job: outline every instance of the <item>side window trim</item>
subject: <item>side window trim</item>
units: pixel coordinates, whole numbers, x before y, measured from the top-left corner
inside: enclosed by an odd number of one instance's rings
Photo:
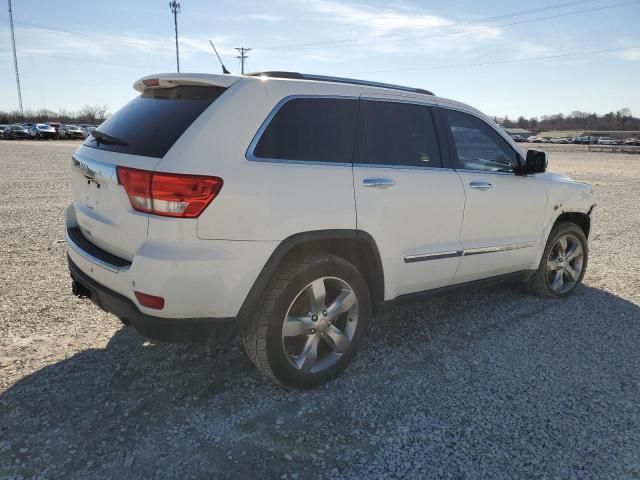
[[[362,121],[360,116],[362,110],[359,108],[358,122],[356,130],[356,137],[353,165],[358,167],[377,168],[386,168],[412,170],[432,170],[441,171],[454,169],[454,165],[451,160],[450,155],[450,147],[446,139],[445,132],[438,110],[438,105],[435,103],[423,103],[410,98],[402,99],[393,97],[371,96],[371,94],[363,94],[359,97],[361,106],[363,101],[372,101],[390,103],[400,103],[429,108],[433,126],[436,136],[438,149],[442,166],[430,166],[389,164],[367,163],[359,161],[358,154],[359,156],[358,147],[360,140]]]
[[[515,175],[511,172],[493,172],[486,170],[465,169],[461,167],[457,152],[457,149],[449,123],[446,117],[446,110],[462,113],[473,117],[482,122],[494,130],[497,135],[504,140],[505,144],[513,151],[518,161],[522,163],[523,159],[519,151],[514,148],[504,137],[497,128],[473,112],[463,109],[447,106],[439,105],[437,109],[439,112],[439,116],[447,141],[450,162],[453,168],[460,171],[465,171],[498,175]]]
[[[303,98],[324,99],[360,100],[358,96],[299,94],[294,94],[282,98],[272,109],[269,113],[256,132],[245,153],[246,160],[255,162],[278,163],[288,164],[307,165],[338,166],[344,166],[353,167],[353,157],[351,162],[331,162],[321,161],[303,160],[283,159],[258,157],[254,155],[254,151],[265,131],[281,108],[290,101]],[[359,104],[358,106],[358,116],[359,114]]]

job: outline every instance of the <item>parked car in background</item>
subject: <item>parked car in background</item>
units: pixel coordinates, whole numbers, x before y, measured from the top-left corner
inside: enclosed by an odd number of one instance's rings
[[[3,138],[8,139],[29,139],[30,135],[27,129],[21,125],[9,125],[4,129],[3,134]]]
[[[527,142],[532,143],[543,143],[544,140],[542,138],[535,136],[531,136],[527,138]]]
[[[58,137],[65,139],[82,139],[86,138],[83,133],[82,129],[76,125],[61,125],[58,131]]]
[[[46,124],[54,128],[56,132],[56,137],[59,138],[58,134],[59,128],[60,128],[62,124],[57,122],[46,122]]]
[[[550,143],[559,144],[569,144],[570,142],[570,140],[566,138],[562,137],[555,137],[550,139]]]
[[[640,146],[640,139],[638,138],[628,138],[624,140],[623,145],[632,146]]]
[[[618,145],[619,141],[618,140],[611,137],[600,137],[597,143],[600,145]]]
[[[86,124],[81,124],[83,125],[79,125],[79,126],[83,133],[83,138],[85,138],[85,139],[94,131],[96,127],[92,125]]]
[[[31,135],[37,139],[53,139],[57,138],[57,133],[54,127],[46,124],[34,124],[30,129]]]
[[[7,127],[7,125],[0,125],[0,138],[3,138],[3,133],[4,131]]]
[[[517,134],[512,137],[515,142],[520,142],[518,143],[526,142],[527,140],[527,138],[521,135],[517,135]]]

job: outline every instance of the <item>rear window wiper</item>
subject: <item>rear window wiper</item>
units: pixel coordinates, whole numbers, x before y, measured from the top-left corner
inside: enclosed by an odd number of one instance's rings
[[[123,140],[105,133],[95,130],[90,134],[95,138],[98,148],[101,142],[107,145],[113,145],[128,146],[129,144]]]

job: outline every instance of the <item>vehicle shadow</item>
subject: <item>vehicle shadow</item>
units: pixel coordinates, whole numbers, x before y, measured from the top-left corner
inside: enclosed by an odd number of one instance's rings
[[[581,287],[571,299],[547,302],[530,296],[511,286],[433,297],[423,303],[399,307],[372,321],[369,340],[354,364],[342,377],[315,391],[296,392],[271,385],[249,363],[238,344],[202,347],[148,342],[129,327],[118,330],[104,349],[88,349],[22,378],[0,396],[0,478],[164,478],[185,478],[315,476],[384,476],[385,470],[371,470],[384,451],[394,453],[386,461],[425,466],[421,472],[430,477],[443,467],[454,476],[470,470],[477,473],[508,472],[507,477],[527,476],[529,466],[541,476],[580,471],[594,477],[620,472],[633,476],[640,461],[640,418],[636,410],[640,401],[640,308],[636,304],[595,288]]]

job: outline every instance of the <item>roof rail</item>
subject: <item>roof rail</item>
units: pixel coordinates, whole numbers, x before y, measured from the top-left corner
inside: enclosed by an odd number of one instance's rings
[[[289,79],[308,80],[359,85],[376,87],[402,91],[421,94],[434,95],[432,92],[424,89],[384,83],[364,80],[328,76],[312,74],[305,74],[296,72],[276,71],[268,71],[264,72],[255,72],[247,74],[249,76],[259,76],[273,78]]]

